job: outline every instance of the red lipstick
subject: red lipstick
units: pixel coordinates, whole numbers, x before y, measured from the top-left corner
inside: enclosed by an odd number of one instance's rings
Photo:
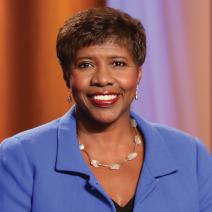
[[[94,93],[96,94],[92,95],[91,99],[90,99],[92,104],[98,107],[109,107],[113,105],[118,101],[119,97],[120,96],[116,93],[117,94],[111,93],[106,93],[108,94],[102,93]]]

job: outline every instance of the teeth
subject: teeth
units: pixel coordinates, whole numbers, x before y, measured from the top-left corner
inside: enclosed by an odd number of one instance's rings
[[[98,95],[94,96],[94,99],[97,100],[112,100],[116,98],[118,96],[116,95]]]

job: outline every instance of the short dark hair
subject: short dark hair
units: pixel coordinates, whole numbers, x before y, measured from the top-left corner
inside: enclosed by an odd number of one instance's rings
[[[60,29],[57,38],[56,48],[57,52],[57,56],[60,62],[63,72],[63,76],[67,86],[70,87],[69,81],[70,77],[71,67],[76,56],[77,51],[82,47],[86,47],[91,45],[102,44],[110,40],[115,43],[126,46],[130,52],[134,61],[136,65],[141,66],[144,62],[146,54],[146,37],[144,28],[140,21],[132,17],[128,14],[120,10],[108,7],[102,7],[98,8],[94,8],[82,11],[69,18],[65,23]]]

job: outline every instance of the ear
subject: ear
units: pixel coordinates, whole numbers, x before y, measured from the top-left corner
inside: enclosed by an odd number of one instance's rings
[[[143,68],[139,67],[137,69],[138,76],[137,74],[137,86],[142,78],[142,69]]]

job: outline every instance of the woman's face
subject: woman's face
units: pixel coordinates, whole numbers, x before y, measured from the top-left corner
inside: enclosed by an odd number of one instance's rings
[[[116,120],[122,116],[129,116],[130,109],[130,105],[135,96],[136,88],[141,78],[141,69],[136,66],[130,53],[127,48],[118,45],[111,42],[82,48],[77,52],[75,61],[71,71],[70,83],[74,99],[75,99],[78,110],[81,114],[83,113],[84,117],[88,117],[96,121],[103,123],[110,123]]]

